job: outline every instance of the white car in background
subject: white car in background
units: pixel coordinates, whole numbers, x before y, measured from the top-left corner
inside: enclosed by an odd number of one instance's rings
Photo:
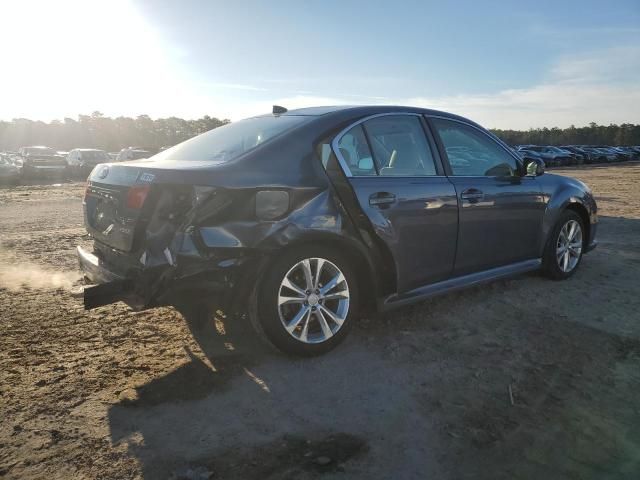
[[[116,161],[120,162],[124,161],[133,160],[137,160],[151,157],[153,154],[152,152],[140,148],[132,147],[122,149],[116,158]]]
[[[0,154],[0,184],[18,184],[21,179],[21,172],[20,168],[13,163],[9,158],[9,156],[4,154]]]
[[[97,164],[110,162],[112,160],[105,151],[98,149],[79,148],[71,151],[69,153],[66,160],[71,174],[76,175],[88,175]]]

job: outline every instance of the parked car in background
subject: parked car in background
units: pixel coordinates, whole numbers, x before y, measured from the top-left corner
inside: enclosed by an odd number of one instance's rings
[[[130,147],[126,148],[123,148],[116,157],[116,161],[120,162],[124,161],[144,159],[144,158],[148,158],[153,155],[150,151],[134,147]]]
[[[69,167],[70,174],[78,176],[79,175],[87,176],[90,172],[97,164],[109,162],[111,159],[105,151],[97,149],[84,149],[80,148],[70,151],[67,157],[67,163]]]
[[[563,147],[554,146],[550,146],[551,149],[562,155],[568,155],[572,158],[569,162],[570,165],[580,165],[585,163],[585,156],[581,153],[575,152],[570,150]]]
[[[617,153],[624,161],[628,161],[637,159],[640,155],[636,152],[627,147],[611,147],[611,149]]]
[[[9,160],[9,156],[4,154],[0,154],[0,184],[19,184],[21,177],[21,171],[19,167],[18,167]]]
[[[573,153],[582,156],[582,163],[590,164],[596,162],[594,154],[589,152],[583,148],[578,146],[572,145],[567,146],[563,146],[559,148]]]
[[[616,162],[621,160],[621,156],[616,152],[610,148],[606,146],[596,146],[592,148],[597,152],[600,153],[601,157],[606,162]]]
[[[108,154],[110,158],[112,161],[116,161],[119,154],[119,152],[109,152]]]
[[[546,166],[554,167],[559,166],[566,166],[576,161],[569,152],[562,151],[556,147],[546,146],[526,145],[524,146],[519,146],[517,150],[522,151],[535,152],[539,154],[544,161]]]
[[[144,161],[105,164],[91,171],[83,201],[85,224],[94,241],[92,250],[77,248],[81,268],[94,285],[84,289],[85,309],[123,300],[138,310],[198,298],[217,298],[224,312],[246,312],[255,326],[277,347],[290,354],[313,355],[329,351],[343,339],[358,315],[386,311],[442,293],[541,268],[551,279],[566,279],[577,271],[583,255],[596,245],[597,205],[587,185],[571,177],[545,174],[542,161],[521,158],[489,131],[464,117],[421,108],[382,106],[360,107],[319,107],[291,111],[275,106],[273,113],[230,123],[193,138]]]
[[[23,166],[22,173],[24,177],[64,177],[67,172],[67,164],[65,158],[57,154],[54,149],[44,146],[33,146],[31,147],[23,147],[19,149],[19,153],[22,159]]]
[[[597,148],[591,145],[580,145],[579,148],[584,151],[589,155],[590,159],[590,163],[604,163],[608,161],[606,152],[602,152]]]
[[[522,159],[530,158],[534,158],[538,159],[544,163],[544,159],[540,153],[532,150],[528,150],[525,148],[518,149],[517,147],[512,150]]]

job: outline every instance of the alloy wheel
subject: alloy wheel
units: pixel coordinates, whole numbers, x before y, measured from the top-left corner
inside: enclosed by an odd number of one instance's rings
[[[579,222],[573,219],[566,222],[560,231],[557,242],[556,249],[556,258],[560,269],[565,273],[571,272],[579,262],[582,251],[583,242],[582,229]]]
[[[340,329],[346,320],[349,310],[350,295],[347,281],[342,271],[331,261],[321,258],[306,258],[295,264],[285,275],[280,285],[278,296],[278,307],[280,320],[288,333],[297,340],[304,343],[322,343],[335,335]]]

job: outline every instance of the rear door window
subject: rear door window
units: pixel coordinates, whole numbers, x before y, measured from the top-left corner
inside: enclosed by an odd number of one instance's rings
[[[364,127],[366,131],[380,176],[436,176],[436,169],[434,159],[428,143],[419,117],[411,115],[384,115],[364,122]]]

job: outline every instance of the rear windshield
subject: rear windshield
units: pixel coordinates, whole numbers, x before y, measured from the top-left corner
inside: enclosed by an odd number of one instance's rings
[[[251,118],[228,124],[214,129],[168,149],[154,156],[154,160],[174,160],[207,161],[218,163],[227,162],[256,147],[268,140],[281,134],[288,130],[305,122],[310,117],[285,115],[287,116],[268,116]]]

